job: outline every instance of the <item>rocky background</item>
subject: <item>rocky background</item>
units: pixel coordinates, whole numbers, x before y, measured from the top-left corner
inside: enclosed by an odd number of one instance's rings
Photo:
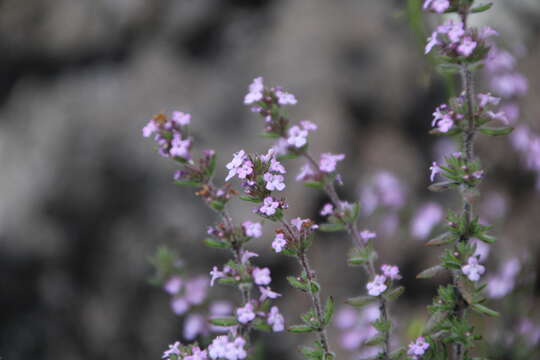
[[[414,274],[436,261],[438,250],[426,249],[408,234],[409,218],[422,202],[430,199],[454,208],[458,204],[452,195],[427,194],[427,168],[434,157],[435,137],[428,135],[431,111],[446,98],[444,84],[422,54],[422,44],[408,23],[405,1],[221,0],[0,0],[0,356],[5,360],[28,359],[158,359],[166,345],[179,337],[181,320],[170,313],[167,295],[147,282],[152,270],[148,258],[159,244],[168,244],[184,257],[192,274],[206,274],[214,263],[222,262],[225,256],[202,245],[206,225],[212,221],[211,213],[188,191],[170,184],[174,166],[151,150],[153,145],[141,137],[140,129],[154,113],[177,109],[191,113],[200,143],[220,152],[220,170],[238,148],[263,151],[270,145],[256,136],[262,123],[241,104],[250,79],[262,74],[269,83],[282,85],[298,96],[299,104],[290,111],[294,119],[310,119],[319,125],[312,151],[345,152],[343,194],[350,199],[358,198],[358,187],[379,170],[391,170],[405,186],[408,204],[400,216],[401,226],[396,234],[380,238],[381,258],[401,266],[408,290],[394,311],[403,319],[423,318],[438,281],[417,282]],[[523,168],[519,157],[505,139],[481,139],[478,149],[489,171],[484,193],[499,193],[506,202],[506,220],[495,225],[500,242],[492,252],[488,270],[510,255],[526,257],[534,275],[539,249],[540,194],[535,192],[534,175]],[[501,44],[524,50],[519,67],[529,80],[529,94],[522,99],[522,121],[540,132],[540,2],[500,0],[489,14],[476,17],[478,22],[489,22],[501,32]],[[343,260],[349,244],[341,237],[322,235],[311,253],[325,291],[342,299],[364,292],[357,269],[346,268]],[[277,290],[293,301],[280,302],[290,323],[295,321],[294,314],[308,305],[302,294],[290,291],[281,278],[298,270],[289,258],[271,255],[268,237],[253,246],[264,255],[259,261],[271,267]],[[291,213],[314,217],[325,200],[319,193],[290,182]],[[281,358],[306,337],[270,335],[263,338],[268,354]],[[530,302],[539,304],[540,283],[532,281]],[[239,204],[234,213],[239,216],[248,215],[248,208]],[[235,299],[221,289],[213,288],[212,293]],[[337,349],[337,332],[331,332]],[[364,226],[375,226],[367,217]],[[406,321],[400,329],[406,334]]]

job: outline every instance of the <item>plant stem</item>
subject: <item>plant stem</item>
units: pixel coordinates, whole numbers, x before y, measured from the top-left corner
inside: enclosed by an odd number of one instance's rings
[[[324,190],[331,200],[335,207],[341,211],[343,210],[343,202],[340,198],[333,182],[332,182],[325,185]],[[347,232],[354,245],[359,248],[363,248],[365,245],[364,241],[360,238],[358,231],[356,222],[347,224]],[[386,321],[390,320],[390,314],[388,305],[385,299],[381,297],[379,301],[379,308],[382,319]],[[390,351],[390,332],[386,331],[384,334],[383,353],[383,359],[388,359]],[[370,278],[374,278],[376,274],[374,260],[372,257],[367,265],[363,267]],[[317,170],[319,168],[317,163],[307,151],[302,154]]]

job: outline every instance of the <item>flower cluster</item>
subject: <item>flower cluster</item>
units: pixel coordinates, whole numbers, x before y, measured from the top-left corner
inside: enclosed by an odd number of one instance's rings
[[[430,344],[422,337],[418,337],[415,341],[410,344],[409,345],[407,355],[409,355],[412,359],[416,360],[421,358],[425,353],[430,346]]]
[[[168,279],[164,286],[165,291],[172,296],[171,303],[171,307],[174,313],[178,315],[181,315],[185,313],[193,306],[202,304],[206,298],[208,290],[208,279],[204,276],[198,276],[192,279],[185,280],[177,275]]]
[[[463,61],[474,62],[483,58],[489,50],[489,43],[487,40],[492,36],[497,35],[496,31],[489,27],[485,27],[479,30],[471,28],[465,29],[463,22],[459,20],[448,20],[443,24],[438,26],[429,39],[425,49],[426,54],[432,51],[435,46],[439,49],[439,54],[448,57],[449,62],[459,62]]]
[[[397,280],[401,279],[401,278],[398,266],[385,264],[381,266],[382,275],[375,275],[372,281],[366,284],[366,288],[370,296],[379,296],[387,290],[391,285],[393,280]]]
[[[470,187],[474,187],[480,183],[484,176],[484,170],[482,170],[478,161],[468,161],[461,152],[457,152],[446,158],[446,165],[440,165],[435,161],[430,168],[431,174],[429,179],[433,182],[438,174],[439,175],[446,178],[446,181],[434,184],[429,188],[434,191],[442,191],[462,184]]]
[[[161,113],[153,117],[142,130],[143,137],[149,137],[154,135],[154,139],[158,145],[159,152],[162,156],[172,158],[181,162],[185,162],[190,160],[191,156],[190,152],[192,144],[192,140],[189,135],[187,127],[191,120],[191,115],[184,112],[174,111],[170,119],[167,119],[166,115]]]

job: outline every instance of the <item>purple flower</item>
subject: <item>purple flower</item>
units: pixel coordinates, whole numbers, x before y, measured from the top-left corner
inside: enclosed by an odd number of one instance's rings
[[[175,342],[174,344],[170,345],[169,346],[168,350],[165,351],[162,356],[162,359],[169,358],[173,355],[179,356],[180,355],[180,351],[179,347],[181,346],[180,342]]]
[[[213,359],[224,358],[226,353],[226,349],[229,343],[228,338],[227,336],[223,335],[224,336],[220,336],[216,337],[208,347],[208,352],[211,358]]]
[[[262,77],[258,77],[253,80],[253,81],[249,86],[249,91],[247,95],[245,96],[244,100],[244,104],[249,105],[261,100],[262,100],[263,96],[263,92],[264,88],[263,79]]]
[[[233,160],[226,165],[226,167],[229,171],[229,172],[225,180],[226,182],[237,174],[237,170],[242,166],[247,157],[244,150],[241,150],[233,155]]]
[[[472,281],[477,281],[479,280],[481,275],[485,273],[485,267],[478,262],[478,258],[474,256],[470,256],[472,257],[469,257],[466,265],[462,266],[462,272]]]
[[[186,317],[184,322],[183,331],[183,337],[187,340],[194,340],[199,334],[203,334],[207,332],[206,324],[207,322],[203,316],[199,314],[191,314]],[[193,358],[196,359],[198,358]]]
[[[498,120],[504,123],[504,124],[508,124],[509,122],[508,118],[505,113],[501,111],[496,113],[492,111],[487,111],[486,115],[493,120]]]
[[[425,54],[427,54],[432,51],[433,47],[434,47],[441,44],[441,43],[438,39],[438,34],[435,30],[435,32],[433,32],[431,36],[427,39],[428,41],[425,47]]]
[[[322,153],[320,159],[319,164],[319,168],[321,172],[331,173],[335,171],[336,170],[337,162],[341,161],[345,158],[345,154],[340,154]]]
[[[262,235],[262,226],[261,224],[257,222],[245,221],[242,225],[243,228],[246,235],[247,236],[255,238],[260,238]]]
[[[287,243],[285,236],[283,233],[277,233],[272,243],[272,247],[276,253],[279,253],[286,247]]]
[[[276,298],[281,296],[282,295],[273,291],[272,291],[270,287],[261,287],[263,286],[259,287],[259,292],[260,290],[261,295],[259,299],[261,302],[268,298],[271,299],[276,299]]]
[[[217,266],[214,266],[210,273],[211,277],[210,286],[213,286],[216,280],[224,277],[225,276],[224,272],[220,271],[219,270]]]
[[[493,36],[498,36],[499,34],[497,31],[492,28],[488,26],[481,27],[478,34],[480,39],[485,40]]]
[[[255,317],[254,309],[253,304],[249,303],[246,303],[243,307],[239,307],[236,311],[238,321],[243,324],[246,324],[254,319]]]
[[[273,157],[270,161],[270,165],[269,170],[275,172],[283,174],[287,173],[286,172],[286,170],[284,166],[278,161],[274,158]]]
[[[316,131],[318,128],[318,126],[314,123],[310,121],[306,120],[301,120],[300,123],[304,130],[311,131]]]
[[[266,182],[266,189],[272,191],[280,191],[284,190],[286,186],[284,182],[284,177],[281,175],[276,175],[269,173],[265,173],[263,177],[265,182]]]
[[[385,284],[386,278],[384,275],[376,275],[373,281],[367,283],[366,288],[368,290],[368,294],[371,296],[378,296],[384,292],[387,288],[387,285]]]
[[[142,132],[143,137],[147,138],[151,136],[153,134],[158,131],[158,127],[154,119],[152,119],[143,127]]]
[[[190,304],[197,305],[203,302],[206,297],[208,289],[209,284],[208,280],[206,276],[199,276],[191,280],[186,283],[186,296],[185,294],[186,299]]]
[[[422,337],[418,337],[415,341],[410,344],[409,345],[408,352],[407,354],[415,359],[419,359],[420,356],[424,355],[427,349],[429,348],[430,344],[426,342],[424,338]]]
[[[311,178],[315,175],[315,173],[310,165],[310,164],[305,163],[300,170],[300,173],[297,175],[296,180],[299,181],[303,181],[307,180]]]
[[[497,93],[502,96],[506,98],[523,95],[528,91],[528,81],[522,74],[518,73],[507,73],[499,75],[493,77],[490,84],[492,89]]]
[[[465,34],[463,23],[460,21],[455,22],[451,20],[450,20],[438,28],[444,31],[445,31],[449,38],[452,43],[456,43],[460,41],[462,36]],[[472,45],[468,45],[466,46],[470,46]],[[476,47],[476,42],[475,45]]]
[[[398,280],[402,278],[400,274],[398,266],[392,265],[383,264],[381,267],[381,271],[382,271],[384,276],[393,280]]]
[[[284,330],[284,318],[277,307],[276,306],[272,306],[268,315],[267,322],[268,324],[272,326],[272,330],[275,332],[280,332]]]
[[[448,9],[450,5],[448,0],[433,0],[431,4],[431,9],[438,13],[443,13]]]
[[[257,267],[253,269],[252,274],[255,284],[260,285],[268,285],[271,283],[270,270],[267,268],[259,268]]]
[[[322,216],[325,216],[332,215],[334,211],[334,209],[333,204],[329,203],[328,203],[324,205],[320,212],[321,217]]]
[[[298,126],[293,126],[289,129],[288,133],[288,137],[287,140],[288,144],[297,148],[300,148],[304,146],[307,142],[308,131],[304,129],[302,129]]]
[[[184,360],[207,360],[207,350],[201,350],[198,346],[194,346],[193,348],[192,346],[192,355],[187,356],[182,359]]]
[[[477,95],[479,100],[479,106],[481,107],[485,107],[489,104],[497,106],[500,102],[500,98],[492,96],[490,92],[486,94],[481,93]]]
[[[172,299],[170,304],[171,306],[172,311],[177,315],[181,315],[185,313],[189,308],[190,306],[188,302],[185,298],[181,297],[176,297]]]
[[[366,243],[371,239],[376,238],[377,234],[376,233],[366,229],[366,230],[361,231],[359,235],[360,235],[361,239]]]
[[[241,259],[241,263],[244,264],[252,257],[256,257],[260,256],[256,253],[249,251],[245,250],[242,252]]]
[[[442,207],[438,204],[433,202],[428,202],[420,207],[413,217],[411,224],[411,235],[418,239],[425,239],[431,232],[434,226],[438,224],[442,220],[443,216],[443,211]]]
[[[173,295],[178,294],[182,287],[183,283],[181,277],[177,276],[172,276],[172,277],[168,279],[164,286],[165,291],[170,294]]]
[[[343,307],[337,312],[334,318],[334,322],[337,328],[344,330],[353,327],[357,322],[357,312],[350,307]]]
[[[458,47],[457,49],[460,54],[466,57],[470,56],[474,50],[477,46],[477,44],[471,37],[467,36],[462,39],[461,43]]]
[[[181,126],[185,126],[190,124],[191,118],[191,114],[185,113],[178,111],[173,111],[172,114],[172,121],[178,125]]]
[[[190,159],[190,155],[189,150],[190,152],[191,141],[190,139],[182,140],[180,133],[175,133],[173,138],[171,142],[171,147],[168,153],[173,157],[179,157],[187,160]]]
[[[267,197],[263,200],[263,205],[259,208],[259,212],[265,215],[270,216],[274,215],[276,212],[276,210],[279,206],[279,202],[274,200],[271,196]]]
[[[447,114],[445,114],[442,119],[438,121],[437,126],[438,130],[442,133],[446,133],[453,127],[454,123],[454,122],[451,116]]]
[[[249,175],[253,173],[253,165],[251,161],[244,161],[244,163],[238,168],[237,168],[236,173],[239,179],[244,179]]]
[[[293,105],[297,104],[297,100],[293,94],[280,90],[276,90],[275,94],[278,99],[278,103],[281,105]]]
[[[430,177],[431,182],[433,182],[436,175],[442,172],[442,169],[438,166],[437,162],[434,161],[431,166],[430,169],[431,172]]]

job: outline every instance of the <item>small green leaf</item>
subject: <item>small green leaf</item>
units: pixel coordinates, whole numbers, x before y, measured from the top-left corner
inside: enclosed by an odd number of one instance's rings
[[[255,203],[259,203],[262,201],[259,198],[247,195],[243,195],[238,198],[241,199],[241,200]]]
[[[225,249],[230,247],[230,245],[228,243],[214,239],[210,238],[208,238],[204,240],[205,245],[206,245],[213,248],[218,248]]]
[[[263,132],[265,133],[260,133],[259,136],[267,138],[277,138],[281,137],[280,134],[272,132]]]
[[[219,317],[221,318],[216,318],[210,319],[210,323],[217,326],[234,326],[238,324],[238,322],[236,318],[232,317]]]
[[[493,5],[493,3],[488,3],[486,4],[480,5],[471,9],[471,13],[478,13],[486,11],[490,9]]]
[[[444,232],[446,233],[441,234],[430,240],[424,245],[429,246],[438,246],[450,244],[456,240],[456,236],[453,234],[449,232]]]
[[[428,190],[432,191],[433,192],[442,192],[451,189],[456,186],[460,184],[454,181],[443,181],[441,182],[434,183],[429,186],[428,185]]]
[[[325,232],[333,232],[345,230],[345,226],[343,224],[337,223],[325,223],[327,224],[322,224],[319,226],[319,230]]]
[[[437,265],[430,268],[424,270],[417,275],[416,278],[421,279],[428,279],[433,277],[446,270],[445,269],[442,265]]]
[[[496,311],[491,309],[483,305],[479,304],[473,304],[472,307],[472,309],[479,313],[487,315],[493,317],[498,317],[501,315]]]
[[[332,318],[332,316],[334,312],[335,303],[333,298],[334,297],[330,296],[327,301],[325,307],[323,320],[323,324],[327,325],[328,324],[329,324]]]
[[[324,187],[324,183],[319,181],[305,181],[304,184],[305,186],[317,189],[323,189]]]
[[[436,311],[430,317],[427,321],[426,324],[422,333],[423,336],[427,336],[431,334],[431,333],[437,326],[438,325],[448,317],[448,312]]]
[[[512,127],[493,128],[491,127],[481,127],[483,128],[479,128],[479,131],[484,134],[492,136],[502,136],[510,134],[512,132],[514,128]]]
[[[388,291],[384,294],[384,298],[385,298],[389,301],[394,301],[402,295],[405,290],[405,287],[403,286],[399,286],[395,288]]]
[[[320,286],[317,282],[312,280],[311,283],[311,287],[312,293],[316,293],[320,291]]]
[[[369,346],[374,346],[379,345],[385,342],[385,338],[384,335],[380,334],[373,337],[364,343],[364,345]]]
[[[362,307],[375,302],[378,301],[377,297],[369,296],[360,296],[356,297],[350,298],[346,300],[346,303],[355,307]]]
[[[272,329],[272,328],[267,322],[260,318],[256,318],[251,324],[252,327],[258,330],[266,332],[270,332]]]
[[[311,327],[306,325],[291,325],[293,326],[289,326],[287,330],[290,332],[297,333],[304,333],[311,332],[316,330]]]
[[[308,287],[307,284],[306,284],[297,278],[293,276],[288,276],[287,279],[290,285],[302,291],[306,292],[308,291]]]
[[[456,74],[460,72],[460,66],[456,64],[442,63],[436,65],[436,70],[441,74]]]
[[[211,208],[217,211],[222,211],[224,208],[224,203],[220,201],[216,200],[212,201],[209,204]]]
[[[188,186],[197,187],[201,186],[201,183],[196,181],[186,180],[176,180],[178,181],[174,181],[175,186],[176,185],[183,186]]]
[[[496,238],[492,236],[488,235],[484,233],[480,233],[482,234],[476,234],[476,237],[480,240],[489,244],[492,244],[496,242]]]

